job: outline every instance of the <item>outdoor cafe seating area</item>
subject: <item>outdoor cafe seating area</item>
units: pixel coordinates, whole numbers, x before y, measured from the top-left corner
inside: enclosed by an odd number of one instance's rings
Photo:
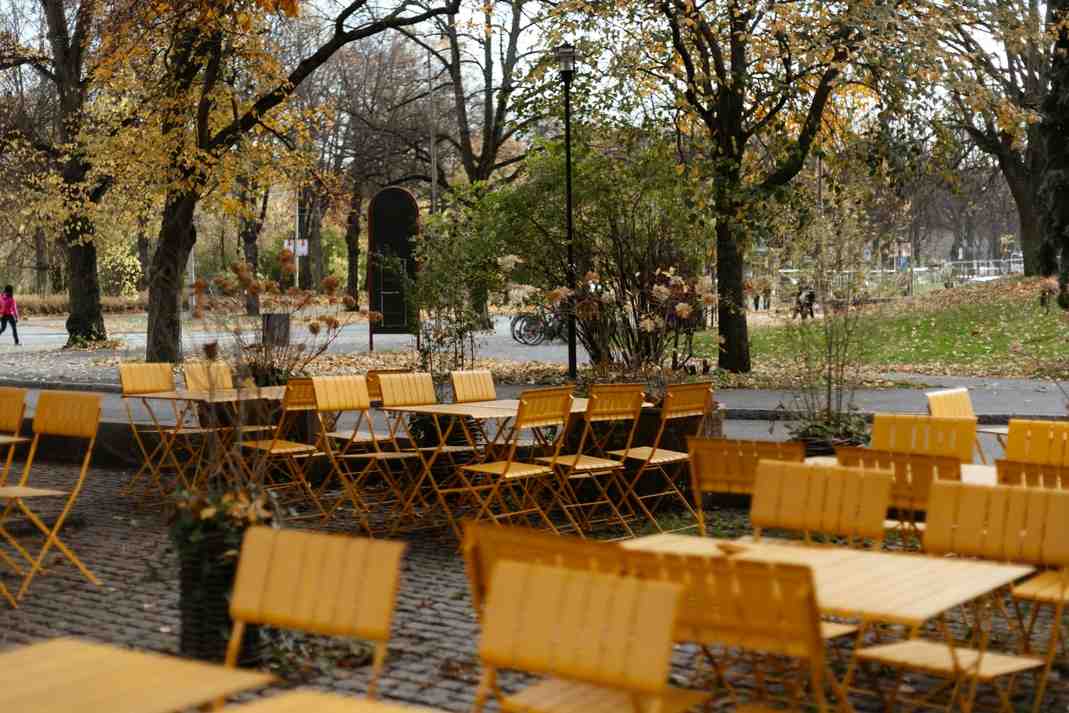
[[[430,374],[391,372],[295,379],[280,387],[242,387],[222,362],[186,366],[181,387],[170,364],[123,364],[119,371],[141,464],[123,493],[144,510],[159,507],[175,492],[244,484],[264,490],[287,515],[284,528],[253,526],[245,530],[229,605],[232,627],[225,662],[212,664],[72,638],[57,638],[0,652],[0,705],[28,713],[77,709],[161,713],[204,706],[256,713],[311,711],[404,711],[380,679],[389,666],[395,611],[409,537],[431,537],[462,555],[479,639],[469,644],[480,666],[473,707],[525,712],[740,710],[852,710],[864,700],[888,710],[1047,710],[1056,665],[1064,652],[1062,621],[1069,574],[1069,422],[1012,420],[1003,434],[1005,455],[989,465],[977,439],[979,428],[965,389],[929,394],[929,414],[875,414],[869,447],[840,447],[833,456],[808,457],[803,443],[737,440],[708,436],[719,406],[707,381],[668,386],[662,402],[650,404],[643,384],[594,385],[580,398],[571,386],[525,390],[516,400],[500,399],[490,372],[454,372],[451,401],[443,401]],[[0,388],[0,445],[7,448],[0,486],[0,569],[19,576],[19,586],[0,590],[11,608],[34,596],[33,582],[48,560],[78,568],[89,587],[100,584],[62,532],[86,477],[100,419],[99,395],[42,391],[29,435],[22,435],[26,391]],[[303,689],[236,701],[235,695],[272,685],[273,673],[237,667],[244,634],[253,625],[368,641],[372,647],[370,682],[361,698]],[[34,459],[42,438],[80,443],[80,476],[65,490],[35,486]],[[747,498],[751,533],[742,539],[721,537],[708,503],[724,497]],[[690,657],[686,682],[668,674],[682,645]],[[62,501],[60,517],[40,518],[37,502]],[[504,674],[512,670],[530,674],[522,688]]]

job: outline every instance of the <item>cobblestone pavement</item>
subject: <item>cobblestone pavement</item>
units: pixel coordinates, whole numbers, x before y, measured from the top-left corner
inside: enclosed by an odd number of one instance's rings
[[[164,517],[156,510],[141,508],[118,492],[128,473],[94,469],[64,533],[64,538],[102,580],[102,587],[94,587],[66,562],[56,562],[45,575],[35,580],[20,608],[13,611],[0,602],[0,649],[59,635],[72,635],[169,653],[177,651],[179,626],[176,558],[169,545]],[[478,673],[475,655],[478,630],[470,602],[463,564],[452,541],[433,537],[412,540],[406,560],[387,666],[380,688],[384,697],[461,712],[470,708]],[[325,661],[314,640],[301,640],[295,651],[308,651],[309,661],[302,661],[288,674],[289,686],[298,683],[358,694],[366,689],[368,669],[340,657]],[[749,531],[741,507],[722,507],[709,512],[722,536],[735,536]],[[693,646],[676,647],[672,677],[677,684],[693,684],[698,653]],[[60,487],[72,480],[76,472],[65,466],[42,466],[33,482],[43,487]],[[1067,671],[1059,665],[1044,710],[1065,710],[1069,700],[1069,688],[1062,680]],[[856,697],[855,704],[860,711],[880,710],[876,697]],[[1024,681],[1017,703],[1022,711],[1031,703],[1030,681]],[[523,677],[513,676],[502,680],[506,690],[518,685]],[[908,685],[921,692],[929,682],[909,678]],[[18,579],[6,571],[1,577],[10,589]],[[712,709],[730,709],[727,699],[717,699]],[[58,504],[52,509],[41,507],[49,520],[58,510]]]

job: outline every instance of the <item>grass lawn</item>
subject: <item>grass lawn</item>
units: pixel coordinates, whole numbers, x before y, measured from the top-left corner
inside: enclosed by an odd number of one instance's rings
[[[921,374],[1004,377],[1069,378],[1069,315],[1054,306],[1048,311],[1038,306],[1039,280],[1013,278],[928,293],[924,296],[868,309],[859,332],[864,338],[865,381],[878,386],[880,372],[909,372]],[[797,369],[790,323],[751,329],[751,349],[757,383],[789,379]],[[713,354],[713,335],[706,334],[695,338],[703,355]]]

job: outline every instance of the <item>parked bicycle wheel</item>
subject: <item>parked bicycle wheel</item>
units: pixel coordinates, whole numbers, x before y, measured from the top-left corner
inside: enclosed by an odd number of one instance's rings
[[[545,326],[541,318],[536,315],[524,315],[517,325],[517,341],[528,346],[536,346],[542,343],[545,338]]]
[[[527,315],[523,314],[517,314],[510,319],[510,334],[515,341],[522,343],[518,330],[520,324]]]

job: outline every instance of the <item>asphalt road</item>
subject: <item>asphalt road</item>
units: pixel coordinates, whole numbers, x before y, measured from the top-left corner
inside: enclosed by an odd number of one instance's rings
[[[525,360],[566,363],[567,359],[567,346],[561,340],[529,348],[512,340],[509,330],[509,317],[500,316],[494,319],[494,331],[477,335],[479,355],[487,358]],[[43,351],[62,348],[67,343],[67,334],[60,321],[31,319],[21,321],[18,326],[23,347],[15,348],[8,334],[0,335],[0,351],[23,350]],[[331,353],[367,352],[369,344],[368,325],[364,321],[344,326],[330,348]],[[184,351],[200,352],[200,345],[214,341],[225,342],[233,337],[225,331],[205,331],[198,325],[195,329],[185,325],[182,342]],[[109,331],[109,338],[121,340],[124,344],[122,351],[133,357],[143,357],[146,341],[145,328],[135,329],[128,327]],[[395,335],[375,334],[375,350],[392,351],[413,348],[416,339],[410,335]],[[295,338],[303,339],[309,336],[305,325],[294,325]],[[124,325],[144,325],[144,317],[128,317],[121,320]],[[579,362],[584,363],[587,359],[585,350],[579,345]]]

